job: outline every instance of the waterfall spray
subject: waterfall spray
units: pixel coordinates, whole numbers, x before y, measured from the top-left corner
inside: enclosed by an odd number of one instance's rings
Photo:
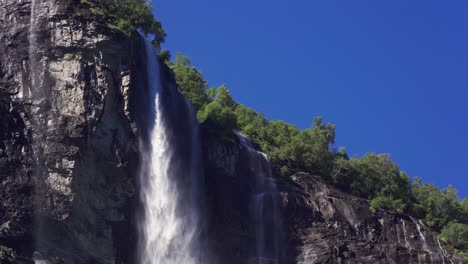
[[[154,95],[154,108],[155,114],[154,127],[150,128],[149,147],[142,154],[142,166],[140,178],[141,183],[140,187],[141,199],[144,210],[143,218],[140,222],[140,263],[147,264],[195,264],[200,263],[198,252],[195,248],[197,237],[197,231],[198,221],[196,201],[200,168],[198,135],[197,131],[198,125],[193,109],[186,104],[180,109],[174,106],[175,102],[165,102],[165,96],[166,88],[161,85],[160,67],[156,52],[149,41],[145,42],[148,83],[150,93]],[[181,160],[185,153],[177,153],[178,149],[174,131],[170,130],[171,117],[164,105],[172,103],[171,108],[185,111],[183,115],[188,117],[186,126],[191,138],[191,146],[185,146],[185,150],[189,152],[190,160]],[[184,122],[183,118],[176,122]],[[189,201],[183,203],[182,199]]]
[[[41,216],[43,208],[45,208],[44,201],[44,181],[45,167],[43,157],[43,149],[42,144],[47,130],[45,126],[46,119],[45,114],[40,110],[44,105],[42,100],[43,96],[42,85],[41,80],[43,76],[43,67],[41,64],[41,55],[39,51],[40,44],[38,37],[38,31],[40,27],[40,17],[43,11],[38,9],[39,0],[32,0],[30,6],[30,22],[28,35],[29,47],[28,45],[29,73],[30,78],[29,83],[29,90],[24,88],[21,96],[28,97],[31,101],[32,131],[31,140],[33,163],[34,169],[31,174],[32,180],[34,184],[34,190],[35,196],[34,200],[35,212],[34,216],[35,236],[35,251],[32,257],[35,264],[48,264],[47,260],[42,256],[41,252],[44,253],[46,247],[47,241],[46,235],[44,229],[44,222]]]

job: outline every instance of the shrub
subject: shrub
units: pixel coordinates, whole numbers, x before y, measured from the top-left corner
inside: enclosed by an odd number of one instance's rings
[[[141,30],[146,34],[152,34],[155,38],[154,43],[158,46],[164,41],[166,34],[159,21],[153,16],[152,12],[153,8],[149,1],[139,0],[81,0],[81,3],[89,7],[90,11],[104,18],[110,27],[117,29],[130,36],[136,33],[136,30]]]
[[[455,222],[450,222],[448,225],[443,228],[440,237],[445,241],[449,243],[459,250],[468,250],[468,225]]]
[[[229,132],[236,129],[237,125],[236,121],[236,117],[233,111],[230,108],[222,107],[218,102],[214,101],[207,105],[200,111],[198,113],[198,118],[200,121],[209,123],[221,129],[225,132]]]
[[[392,198],[384,196],[377,196],[371,200],[370,206],[371,212],[375,213],[377,209],[381,209],[394,210],[400,212],[404,212],[406,204],[400,199],[393,200]]]

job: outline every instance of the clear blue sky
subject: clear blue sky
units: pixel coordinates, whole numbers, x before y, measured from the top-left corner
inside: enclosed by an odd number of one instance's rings
[[[193,64],[200,69],[211,85],[226,84],[236,100],[263,113],[270,119],[282,119],[301,128],[310,127],[313,116],[323,116],[325,121],[337,124],[337,146],[344,146],[350,155],[362,155],[368,152],[391,153],[393,158],[409,175],[422,177],[424,181],[444,187],[451,183],[458,189],[461,197],[468,195],[468,0],[437,1],[433,0],[354,1],[312,0],[279,1],[275,0],[158,0],[154,3],[156,15],[169,34],[164,46],[174,54],[179,51],[189,56]]]

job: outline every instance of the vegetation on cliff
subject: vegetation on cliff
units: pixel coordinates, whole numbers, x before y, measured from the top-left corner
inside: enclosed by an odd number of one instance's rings
[[[141,0],[80,0],[82,4],[88,7],[92,13],[102,16],[107,23],[109,27],[119,30],[130,36],[134,34],[139,30],[140,30],[146,34],[154,35],[153,43],[158,46],[165,40],[166,34],[160,22],[153,16],[152,12],[153,8],[149,1]]]
[[[344,191],[370,200],[371,210],[387,209],[409,214],[425,220],[432,229],[441,234],[440,237],[452,245],[458,254],[468,257],[468,197],[461,201],[452,185],[443,190],[438,189],[435,185],[423,183],[418,177],[413,180],[392,161],[389,154],[369,153],[361,157],[349,157],[343,148],[335,150],[335,125],[324,122],[321,117],[314,118],[310,128],[301,130],[280,120],[270,121],[263,115],[235,101],[225,85],[208,89],[208,85],[201,72],[191,65],[188,56],[178,54],[173,62],[166,59],[166,63],[173,69],[179,87],[186,98],[192,102],[197,110],[200,121],[210,123],[227,133],[232,130],[237,130],[250,139],[264,152],[270,156],[276,165],[276,173],[285,177],[301,172],[305,172],[318,175],[325,181]]]

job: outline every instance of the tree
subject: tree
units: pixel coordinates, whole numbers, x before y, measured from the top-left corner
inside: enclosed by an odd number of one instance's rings
[[[202,73],[194,67],[190,65],[190,59],[186,56],[178,52],[174,61],[170,66],[170,67],[174,72],[176,78],[176,82],[184,97],[188,99],[194,106],[197,111],[201,109],[210,102],[210,99],[205,91],[207,87],[207,83],[204,79]]]
[[[468,225],[455,222],[450,222],[443,228],[440,237],[458,249],[467,249],[468,251]]]
[[[236,117],[233,111],[229,108],[221,106],[217,101],[213,101],[207,105],[201,110],[198,113],[198,119],[202,122],[206,122],[211,124],[217,127],[223,131],[223,132],[227,133],[237,128]]]
[[[468,224],[468,197],[464,199],[459,203],[460,209],[459,218],[458,216],[459,221],[463,223]]]
[[[411,182],[409,178],[404,172],[400,172],[398,166],[390,160],[390,155],[386,154],[381,154],[369,153],[358,159],[354,158],[350,160],[353,168],[354,172],[350,189],[352,193],[365,198],[371,199],[371,209],[382,208],[391,209],[399,211],[405,211],[411,196]]]
[[[447,225],[450,221],[456,217],[458,204],[458,198],[457,191],[451,186],[441,191],[434,185],[430,184],[422,184],[418,179],[413,185],[412,192],[417,201],[425,210],[425,217],[428,224],[433,228],[438,231],[442,230],[443,227]]]
[[[256,112],[252,109],[248,108],[241,104],[237,104],[237,105],[234,111],[235,115],[236,115],[238,128],[240,132],[251,140],[259,144],[262,149],[261,150],[266,152],[265,147],[265,142],[264,137],[266,130],[267,125],[268,127],[268,122],[264,116]]]
[[[90,11],[103,17],[111,28],[117,29],[130,36],[136,34],[138,29],[142,31],[146,34],[154,35],[154,44],[159,47],[161,43],[165,41],[166,34],[160,22],[153,16],[152,11],[154,9],[150,2],[142,0],[121,0],[117,1],[111,0],[81,0],[81,3],[89,7]]]
[[[216,94],[216,99],[215,99],[222,107],[226,107],[231,109],[232,111],[236,106],[237,104],[233,99],[229,91],[225,85],[223,84],[217,89]]]
[[[341,153],[336,156],[334,160],[333,169],[331,173],[331,181],[334,185],[343,190],[347,192],[351,192],[351,186],[354,180],[355,174],[356,176],[356,171],[350,161],[346,153]]]
[[[393,199],[389,197],[381,195],[379,195],[371,200],[370,207],[371,211],[375,213],[377,209],[382,209],[393,210],[403,213],[406,207],[406,206],[402,199]]]

